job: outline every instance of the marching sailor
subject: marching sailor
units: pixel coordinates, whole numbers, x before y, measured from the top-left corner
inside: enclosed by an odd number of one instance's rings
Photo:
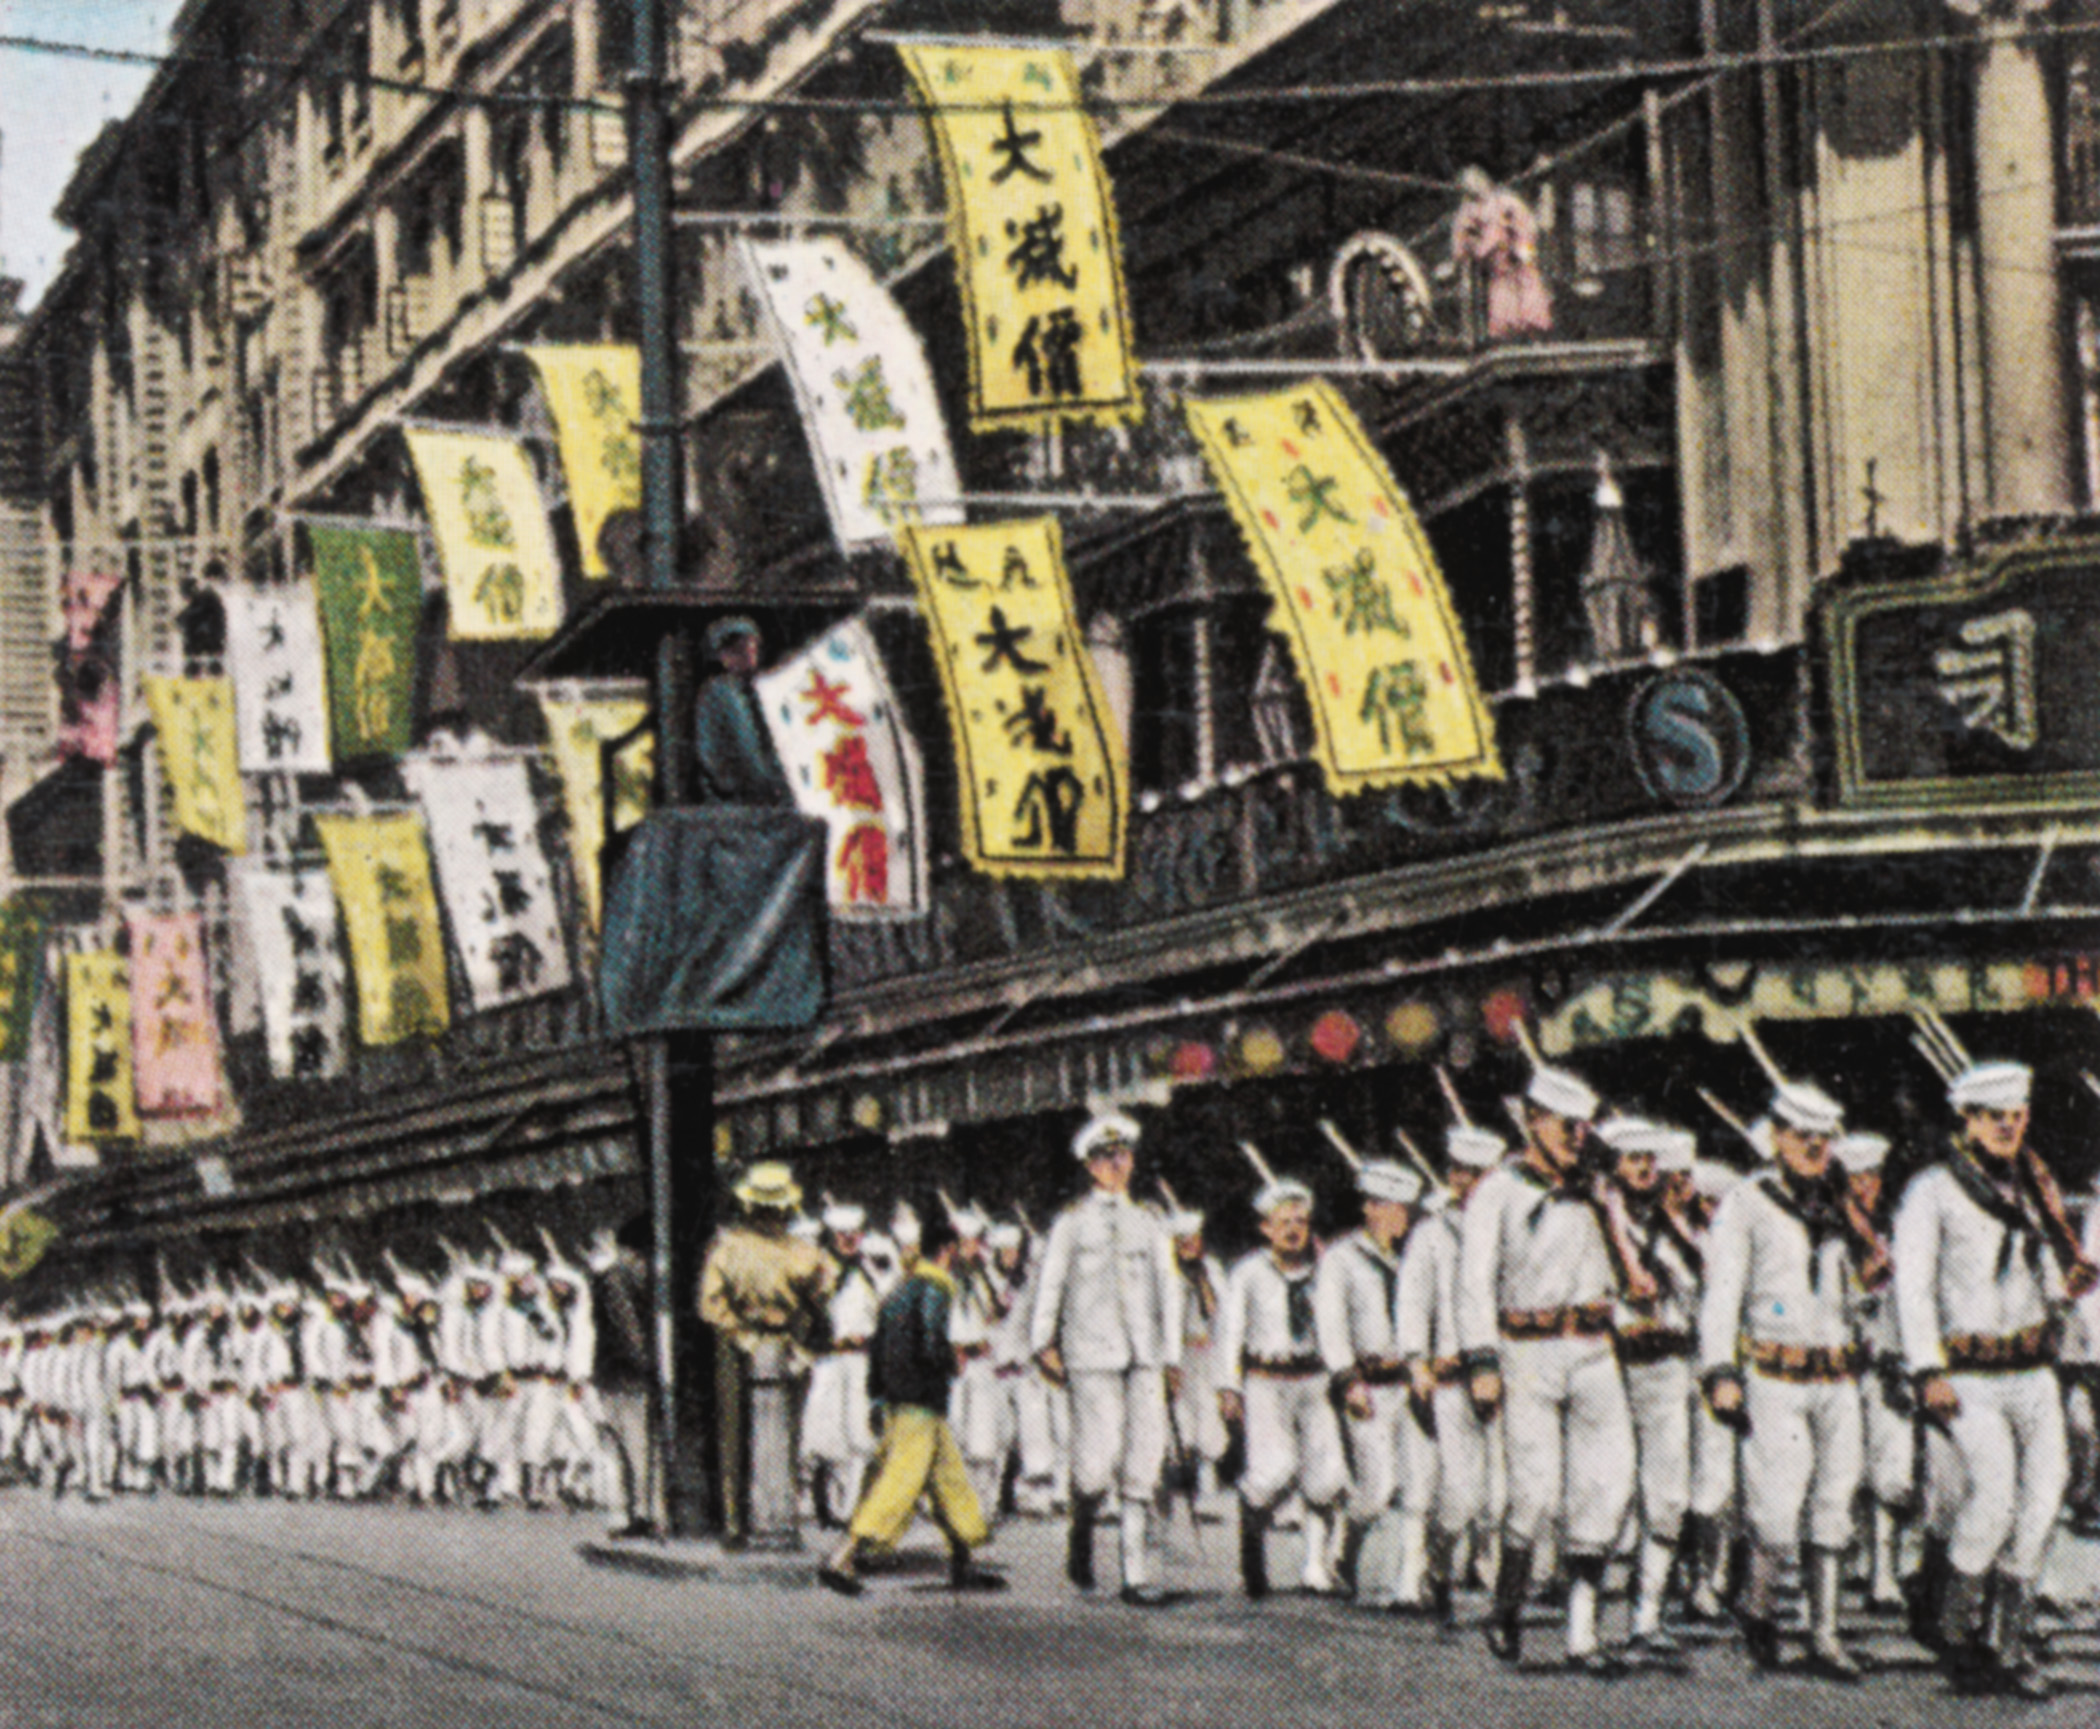
[[[1499,1165],[1509,1149],[1498,1135],[1459,1123],[1446,1134],[1448,1206],[1425,1216],[1408,1235],[1400,1265],[1396,1302],[1396,1347],[1406,1363],[1413,1425],[1402,1430],[1408,1453],[1402,1475],[1405,1511],[1427,1518],[1426,1569],[1429,1605],[1444,1628],[1453,1626],[1454,1561],[1460,1544],[1470,1533],[1486,1542],[1488,1515],[1488,1460],[1496,1439],[1467,1394],[1458,1316],[1462,1217],[1467,1201],[1485,1174]]]
[[[1245,1425],[1247,1464],[1241,1479],[1241,1563],[1244,1588],[1251,1599],[1268,1595],[1265,1536],[1273,1512],[1294,1487],[1304,1500],[1302,1584],[1307,1591],[1330,1595],[1336,1587],[1329,1556],[1329,1518],[1338,1512],[1350,1486],[1340,1427],[1320,1346],[1315,1285],[1318,1259],[1311,1232],[1312,1195],[1302,1182],[1272,1178],[1257,1195],[1254,1204],[1267,1245],[1237,1261],[1227,1277],[1215,1370],[1222,1414],[1229,1425]],[[1369,1428],[1377,1415],[1368,1398],[1357,1401]]]
[[[1182,1338],[1181,1285],[1169,1239],[1152,1214],[1132,1201],[1129,1190],[1141,1130],[1126,1114],[1094,1117],[1076,1136],[1072,1148],[1092,1184],[1090,1194],[1063,1210],[1049,1232],[1031,1326],[1032,1352],[1053,1385],[1068,1385],[1072,1417],[1069,1469],[1073,1489],[1067,1575],[1082,1590],[1093,1587],[1092,1525],[1111,1487],[1121,1491],[1121,1554],[1124,1601],[1151,1606],[1165,1600],[1151,1580],[1146,1547],[1149,1509],[1160,1484],[1169,1431],[1167,1400],[1178,1389]]]
[[[829,1251],[837,1265],[837,1282],[828,1300],[825,1338],[810,1371],[802,1422],[802,1455],[816,1483],[818,1523],[843,1525],[859,1501],[865,1475],[876,1449],[867,1393],[868,1349],[882,1295],[861,1255],[867,1215],[861,1206],[832,1202],[821,1214]]]
[[[1621,1295],[1647,1301],[1656,1289],[1629,1242],[1622,1197],[1586,1165],[1586,1146],[1599,1098],[1583,1080],[1565,1070],[1538,1065],[1519,1108],[1526,1144],[1521,1156],[1485,1176],[1466,1204],[1461,1229],[1459,1320],[1471,1396],[1483,1420],[1502,1411],[1510,1498],[1487,1639],[1498,1658],[1516,1661],[1535,1548],[1558,1515],[1569,1577],[1566,1658],[1576,1670],[1609,1675],[1620,1666],[1598,1648],[1597,1608],[1605,1564],[1631,1501],[1636,1438],[1612,1339],[1613,1308]]]
[[[1008,1296],[992,1274],[985,1239],[991,1222],[976,1206],[952,1207],[942,1197],[958,1240],[951,1273],[957,1288],[950,1306],[950,1336],[960,1365],[951,1391],[950,1426],[963,1457],[986,1524],[996,1523],[1005,1455],[1010,1438],[1003,1421],[1005,1402],[993,1355],[994,1334],[1001,1321]]]
[[[1694,1226],[1669,1196],[1676,1174],[1691,1172],[1696,1148],[1692,1134],[1639,1118],[1618,1117],[1599,1125],[1599,1138],[1617,1154],[1616,1180],[1627,1193],[1636,1247],[1659,1289],[1655,1298],[1644,1306],[1622,1302],[1617,1317],[1618,1352],[1636,1435],[1638,1495],[1642,1524],[1631,1632],[1635,1645],[1666,1652],[1674,1645],[1661,1628],[1663,1605],[1690,1500],[1694,1328],[1702,1250]]]
[[[1182,1385],[1174,1404],[1174,1418],[1186,1453],[1181,1469],[1195,1475],[1188,1488],[1198,1503],[1217,1486],[1217,1469],[1231,1442],[1216,1397],[1216,1335],[1226,1278],[1222,1263],[1206,1249],[1204,1214],[1170,1202],[1164,1226],[1173,1240],[1176,1264],[1182,1283]]]
[[[1680,1543],[1690,1588],[1686,1614],[1695,1622],[1717,1623],[1727,1616],[1722,1597],[1726,1586],[1737,1496],[1737,1427],[1719,1421],[1695,1386],[1692,1392],[1690,1500]],[[1719,1160],[1697,1158],[1690,1177],[1691,1197],[1685,1212],[1704,1236],[1722,1199],[1743,1177],[1743,1172]]]
[[[1903,1357],[1893,1289],[1855,1293],[1855,1305],[1869,1369],[1863,1384],[1865,1480],[1870,1509],[1868,1602],[1873,1608],[1904,1608],[1896,1560],[1902,1528],[1914,1516],[1916,1499],[1916,1446],[1913,1402]],[[1833,1142],[1832,1156],[1844,1171],[1857,1207],[1870,1219],[1881,1222],[1881,1179],[1890,1144],[1886,1136],[1855,1130]]]
[[[1780,1080],[1766,1118],[1750,1130],[1754,1145],[1768,1151],[1774,1166],[1731,1189],[1718,1210],[1707,1239],[1706,1284],[1700,1316],[1702,1383],[1715,1417],[1744,1429],[1740,1474],[1751,1549],[1738,1605],[1750,1654],[1759,1667],[1774,1668],[1780,1659],[1776,1596],[1782,1555],[1792,1549],[1807,1522],[1804,1568],[1809,1597],[1811,1669],[1833,1679],[1856,1681],[1862,1672],[1839,1638],[1837,1622],[1841,1556],[1852,1536],[1853,1504],[1864,1465],[1859,1380],[1863,1359],[1853,1316],[1853,1291],[1878,1289],[1888,1278],[1886,1253],[1830,1168],[1830,1141],[1842,1126],[1842,1107],[1814,1086]]]
[[[2061,1396],[2053,1366],[2054,1305],[2086,1295],[2100,1279],[2069,1226],[2054,1179],[2027,1141],[2031,1071],[2016,1062],[1986,1062],[1954,1076],[1948,1094],[1961,1128],[1946,1156],[1911,1178],[1895,1220],[1896,1296],[1902,1345],[1923,1415],[1935,1430],[1928,1443],[1949,1486],[1936,1535],[1946,1543],[1939,1634],[1945,1664],[1958,1685],[2044,1698],[2050,1690],[2026,1643],[2034,1588],[2066,1488],[2068,1467]],[[1982,1623],[1987,1586],[1992,1599],[1988,1626]]]
[[[1363,1547],[1373,1527],[1399,1499],[1408,1432],[1418,1421],[1409,1408],[1406,1374],[1394,1331],[1400,1259],[1424,1185],[1416,1171],[1389,1160],[1363,1161],[1355,1174],[1363,1215],[1362,1227],[1331,1246],[1320,1260],[1314,1294],[1319,1352],[1345,1417],[1346,1466],[1351,1482],[1339,1568],[1342,1586],[1360,1599],[1389,1606],[1393,1598],[1392,1580],[1383,1591],[1365,1590],[1358,1576]],[[1425,1545],[1426,1519],[1419,1505],[1403,1509],[1403,1549],[1419,1553]]]

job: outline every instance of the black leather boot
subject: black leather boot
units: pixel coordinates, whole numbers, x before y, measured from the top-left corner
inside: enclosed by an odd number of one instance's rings
[[[1484,1629],[1490,1651],[1503,1662],[1513,1664],[1521,1658],[1522,1612],[1529,1592],[1533,1560],[1532,1547],[1514,1541],[1505,1536],[1500,1566],[1496,1578],[1493,1608]]]
[[[1268,1515],[1242,1502],[1240,1510],[1239,1537],[1240,1568],[1244,1591],[1249,1600],[1258,1601],[1268,1596],[1270,1589],[1266,1563],[1266,1535]]]
[[[1069,1581],[1080,1590],[1091,1591],[1096,1585],[1093,1555],[1093,1537],[1095,1521],[1102,1502],[1102,1496],[1075,1496],[1072,1503],[1068,1540],[1066,1573]]]
[[[1948,1542],[1944,1538],[1928,1536],[1923,1540],[1919,1567],[1903,1580],[1901,1588],[1905,1599],[1909,1633],[1915,1641],[1936,1654],[1944,1654],[1943,1628],[1945,1595],[1950,1570]]]

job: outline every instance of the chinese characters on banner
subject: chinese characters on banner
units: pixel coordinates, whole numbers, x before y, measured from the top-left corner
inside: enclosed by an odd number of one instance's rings
[[[259,977],[265,1041],[272,1074],[278,1079],[317,1080],[339,1077],[347,1067],[347,973],[340,953],[338,905],[326,872],[314,867],[282,867],[252,860],[238,868],[234,885]]]
[[[204,955],[201,918],[195,913],[159,914],[134,909],[127,913],[132,975],[132,1044],[138,1111],[144,1117],[193,1117],[214,1115],[222,1106],[222,1081],[215,1012]]]
[[[1096,670],[1076,624],[1056,520],[1046,517],[953,529],[909,526],[901,539],[929,623],[955,738],[966,857],[986,874],[1053,878],[1122,876],[1129,788],[1122,738],[1109,720]]]
[[[445,952],[422,820],[414,811],[363,816],[321,815],[315,817],[342,912],[357,984],[360,1035],[367,1045],[388,1045],[445,1031],[450,1021]]]
[[[746,244],[748,273],[768,308],[783,348],[837,540],[842,548],[892,543],[896,526],[907,520],[949,525],[965,520],[952,450],[922,346],[899,308],[862,263],[833,238]]]
[[[98,630],[122,580],[114,571],[92,569],[68,571],[60,591],[65,647],[59,675],[60,712],[57,742],[58,755],[108,766],[115,761],[122,694],[115,667],[105,647],[97,642]]]
[[[130,987],[124,958],[109,952],[66,956],[67,1044],[67,1138],[77,1143],[137,1139],[139,1132],[133,1081]]]
[[[567,987],[572,976],[548,863],[539,839],[537,810],[524,762],[410,759],[401,766],[407,787],[423,806],[453,934],[459,949],[471,1004],[482,1011]]]
[[[640,443],[635,429],[640,399],[640,351],[630,345],[531,347],[524,352],[537,371],[553,422],[586,577],[598,579],[610,574],[599,539],[608,520],[623,512],[639,512],[641,501]]]
[[[900,44],[899,53],[932,117],[969,340],[969,417],[972,430],[1040,428],[1058,418],[1112,420],[1140,418],[1126,297],[1110,182],[1070,57],[1065,51],[918,42]]]
[[[398,755],[412,744],[412,709],[423,586],[422,569],[414,535],[404,531],[308,525],[307,532],[314,563],[326,657],[333,756],[338,764],[378,755]]]
[[[30,1030],[43,963],[42,950],[47,928],[46,918],[35,907],[19,898],[0,902],[0,1063],[22,1063],[28,1054]]]
[[[224,678],[179,679],[147,675],[142,684],[158,735],[162,762],[168,779],[178,827],[237,856],[245,851],[246,810],[238,760],[232,682]]]
[[[536,639],[550,634],[562,620],[559,564],[536,477],[523,441],[503,434],[405,431],[437,545],[447,591],[451,638],[460,641]]]
[[[1322,380],[1266,396],[1187,402],[1186,414],[1274,600],[1315,717],[1319,755],[1330,792],[1338,796],[1409,782],[1502,777],[1490,715],[1479,693],[1462,632],[1429,544],[1405,495],[1340,394]]]
[[[829,830],[827,901],[840,919],[919,916],[926,910],[923,773],[915,742],[904,727],[867,624],[855,618],[841,624],[755,681],[755,692],[801,812],[825,821]]]
[[[582,899],[594,930],[601,924],[603,895],[601,851],[605,829],[607,787],[601,745],[633,733],[649,715],[646,694],[624,694],[625,686],[549,686],[539,693],[555,764],[561,778],[572,856]],[[614,833],[637,825],[650,809],[654,768],[654,735],[643,733],[618,752],[612,765],[610,790]]]
[[[319,616],[313,587],[305,582],[288,586],[236,589],[227,595],[228,663],[235,676],[239,768],[244,772],[327,773],[331,769]]]

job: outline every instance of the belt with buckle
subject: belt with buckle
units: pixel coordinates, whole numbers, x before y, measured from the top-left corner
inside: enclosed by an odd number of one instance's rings
[[[1855,1344],[1840,1346],[1799,1346],[1750,1341],[1748,1348],[1749,1363],[1757,1372],[1770,1378],[1793,1383],[1830,1383],[1857,1379],[1864,1368],[1867,1354],[1862,1346]]]
[[[1620,1328],[1617,1335],[1618,1354],[1622,1364],[1629,1367],[1648,1366],[1691,1356],[1695,1345],[1692,1333],[1688,1329],[1648,1325]]]
[[[1507,1339],[1519,1341],[1562,1339],[1600,1338],[1611,1334],[1612,1306],[1607,1302],[1533,1310],[1503,1310],[1499,1317],[1500,1330]]]
[[[1289,1378],[1322,1375],[1326,1372],[1325,1363],[1316,1355],[1281,1357],[1246,1357],[1245,1363],[1246,1372],[1276,1378]]]
[[[2054,1328],[2044,1321],[2008,1335],[1950,1334],[1943,1341],[1948,1372],[2019,1372],[2049,1367],[2053,1359]]]

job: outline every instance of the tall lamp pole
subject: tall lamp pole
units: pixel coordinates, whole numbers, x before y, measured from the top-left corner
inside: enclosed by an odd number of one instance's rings
[[[693,1306],[700,1248],[713,1233],[715,1208],[711,1037],[703,1032],[657,1032],[638,1039],[651,1222],[651,1267],[656,1447],[667,1535],[688,1535],[712,1523],[707,1490],[715,1403],[706,1343]],[[633,0],[633,64],[627,80],[629,155],[633,178],[635,288],[640,317],[642,561],[649,592],[666,597],[678,588],[683,512],[680,383],[671,234],[666,0]],[[653,699],[659,808],[687,804],[693,782],[693,673],[690,644],[682,627],[668,622],[656,650]]]

